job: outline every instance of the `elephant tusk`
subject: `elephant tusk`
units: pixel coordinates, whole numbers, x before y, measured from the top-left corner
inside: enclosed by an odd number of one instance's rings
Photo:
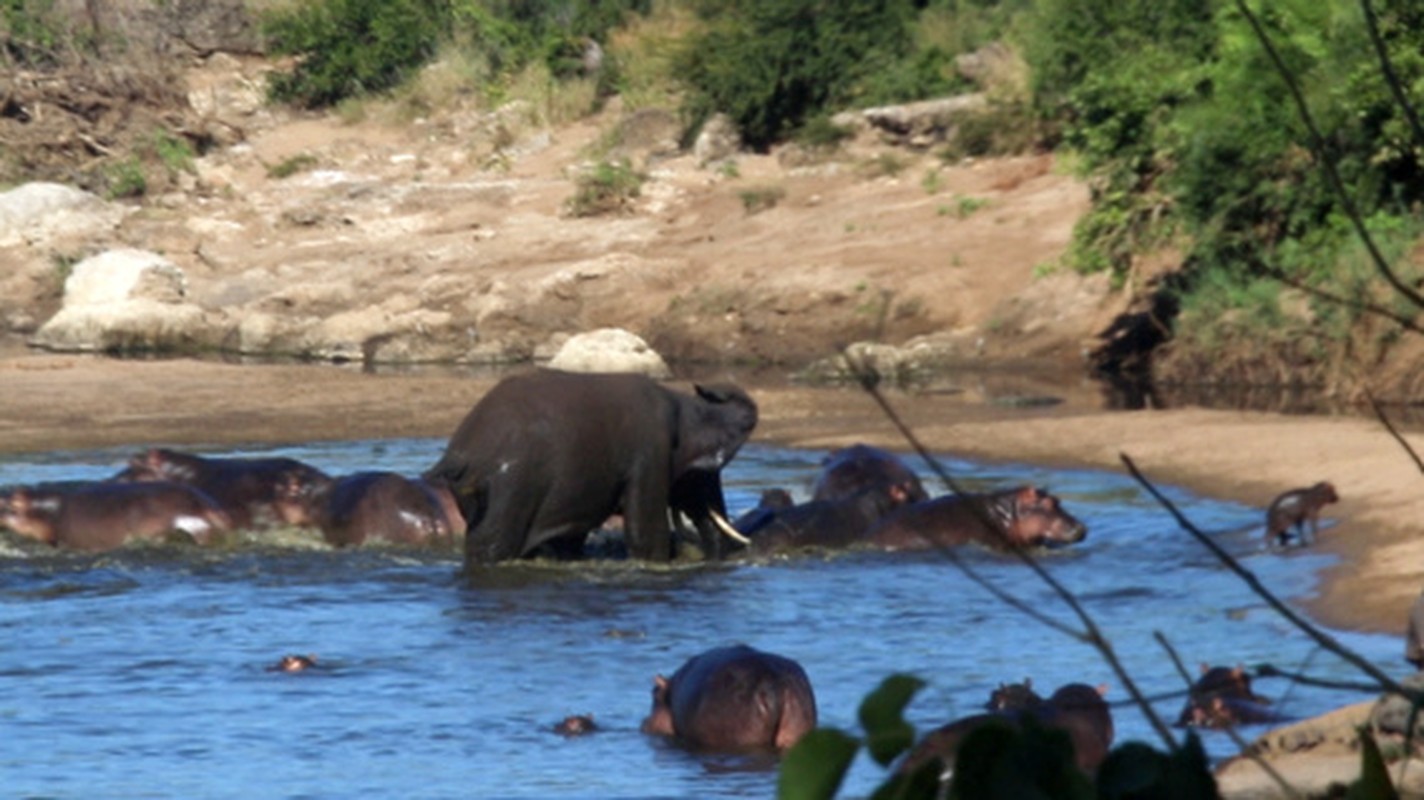
[[[716,526],[729,538],[745,546],[749,546],[753,543],[749,538],[739,532],[720,514],[714,510],[709,509],[708,512],[710,517]]]

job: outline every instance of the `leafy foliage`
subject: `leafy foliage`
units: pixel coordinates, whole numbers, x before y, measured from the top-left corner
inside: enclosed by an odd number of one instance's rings
[[[940,67],[948,58],[942,50],[927,51],[911,59],[914,43],[910,32],[915,10],[909,0],[858,0],[828,4],[821,0],[704,0],[700,8],[707,27],[689,38],[678,61],[678,71],[690,89],[684,110],[695,125],[720,110],[736,122],[746,143],[762,150],[825,110],[888,99],[910,99],[930,93],[943,84]]]
[[[448,10],[443,0],[323,0],[274,11],[263,19],[263,30],[274,53],[299,56],[293,72],[274,72],[268,81],[272,98],[308,107],[328,106],[348,97],[390,88],[433,55]]]

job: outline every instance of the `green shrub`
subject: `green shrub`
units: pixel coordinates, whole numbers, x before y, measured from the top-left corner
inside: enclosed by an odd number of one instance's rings
[[[570,215],[576,217],[594,216],[623,210],[633,198],[638,196],[645,177],[632,168],[627,159],[623,159],[616,163],[601,162],[578,179],[576,193],[566,204]]]
[[[732,117],[748,146],[762,151],[818,114],[833,107],[852,104],[863,90],[861,82],[904,57],[910,50],[909,22],[914,11],[909,0],[863,0],[829,4],[815,0],[707,0],[699,5],[707,26],[687,40],[675,69],[690,89],[683,109],[695,128],[713,113],[720,111]]]
[[[266,171],[267,177],[275,179],[283,179],[295,174],[314,168],[318,163],[318,158],[308,153],[300,153],[287,158],[275,165],[269,166]]]
[[[142,162],[135,156],[109,164],[104,171],[104,178],[106,185],[105,195],[111,199],[142,196],[148,191],[148,184]]]
[[[773,208],[785,197],[786,191],[781,187],[760,187],[746,189],[737,193],[747,214],[751,215]]]
[[[274,99],[306,107],[327,107],[347,97],[390,88],[431,57],[448,20],[447,4],[442,0],[321,0],[272,11],[263,18],[262,28],[273,53],[299,57],[292,72],[273,72],[269,78],[269,92]]]

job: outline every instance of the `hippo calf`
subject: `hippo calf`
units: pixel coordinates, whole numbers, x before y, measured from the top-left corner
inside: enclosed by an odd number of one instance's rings
[[[1313,486],[1284,492],[1275,498],[1268,508],[1265,538],[1268,548],[1272,546],[1285,546],[1291,538],[1298,538],[1301,544],[1306,544],[1313,540],[1318,532],[1318,520],[1321,509],[1328,504],[1338,502],[1339,498],[1333,485],[1328,482],[1319,482]],[[1305,536],[1305,523],[1310,523],[1310,537]]]
[[[642,723],[642,732],[672,737],[692,749],[707,751],[732,752],[786,750],[817,725],[817,708],[811,685],[802,667],[793,660],[740,645],[710,650],[691,658],[668,679],[659,674],[654,680],[651,714]]]
[[[97,483],[61,489],[19,487],[0,500],[0,526],[57,547],[87,551],[111,550],[136,539],[162,539],[176,533],[186,535],[200,544],[207,544],[213,536],[231,530],[230,519],[213,499],[192,487],[171,483],[154,482],[150,483]]]
[[[977,542],[995,549],[1005,550],[1043,546],[1060,546],[1083,541],[1087,532],[1086,526],[1062,508],[1058,498],[1037,487],[1026,486],[983,494],[947,495],[927,501],[908,505],[891,514],[870,530],[866,537],[869,544],[889,549],[925,549]]]

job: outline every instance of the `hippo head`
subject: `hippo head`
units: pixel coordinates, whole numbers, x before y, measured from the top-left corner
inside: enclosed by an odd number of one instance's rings
[[[1015,545],[1028,547],[1039,546],[1056,547],[1080,542],[1086,537],[1087,529],[1085,525],[1063,509],[1058,498],[1038,487],[1026,486],[1017,491],[1013,499],[1013,511],[1007,534]]]
[[[649,734],[671,736],[675,734],[671,707],[669,702],[670,682],[667,678],[661,675],[655,675],[652,693],[652,707],[650,713],[641,724],[641,732]]]

